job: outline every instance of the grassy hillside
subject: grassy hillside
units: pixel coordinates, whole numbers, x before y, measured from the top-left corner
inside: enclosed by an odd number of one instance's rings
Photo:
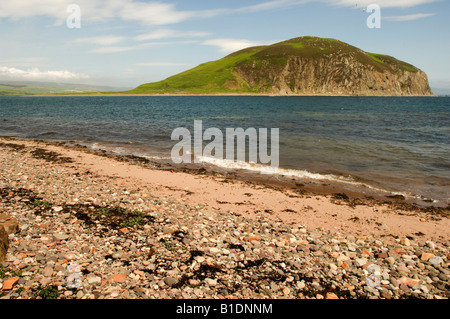
[[[280,71],[286,66],[289,57],[294,56],[312,59],[329,58],[334,54],[345,55],[352,55],[360,62],[382,72],[386,70],[392,71],[394,66],[399,67],[410,72],[419,71],[413,66],[389,56],[365,52],[353,46],[337,40],[314,37],[300,37],[267,46],[252,47],[231,54],[219,60],[202,64],[194,68],[168,78],[159,82],[144,84],[126,93],[138,94],[165,93],[261,93],[265,88],[252,86],[240,77],[236,69],[257,68],[275,72]]]

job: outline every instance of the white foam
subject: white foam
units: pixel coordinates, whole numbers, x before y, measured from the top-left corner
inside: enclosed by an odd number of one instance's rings
[[[290,169],[269,166],[257,163],[252,163],[209,157],[202,156],[200,159],[205,163],[219,167],[233,170],[240,169],[269,175],[294,177],[308,179],[326,181],[331,181],[343,183],[361,187],[365,187],[371,190],[391,194],[391,192],[362,182],[356,181],[353,177],[340,176],[332,174],[325,174],[313,173],[306,170]]]

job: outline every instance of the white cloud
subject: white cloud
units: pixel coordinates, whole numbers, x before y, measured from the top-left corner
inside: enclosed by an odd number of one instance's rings
[[[158,47],[172,45],[188,44],[195,43],[195,41],[191,41],[187,40],[185,41],[171,41],[153,42],[141,43],[141,44],[126,46],[107,46],[96,48],[90,51],[92,53],[107,53],[105,54],[123,52],[140,49],[148,47]]]
[[[357,7],[366,7],[371,4],[376,4],[383,8],[407,8],[435,2],[440,0],[321,0],[334,5]]]
[[[402,22],[405,21],[411,21],[420,19],[428,17],[434,16],[437,14],[435,13],[420,13],[418,14],[407,15],[401,16],[388,16],[384,17],[384,19],[392,21]]]
[[[116,36],[111,35],[107,36],[101,36],[93,37],[81,38],[74,40],[74,42],[79,43],[87,43],[101,45],[107,46],[116,44],[121,42],[125,40],[126,38],[122,36]]]
[[[190,11],[177,10],[174,4],[157,1],[127,0],[25,0],[0,0],[0,18],[8,18],[16,20],[36,16],[44,16],[52,18],[56,20],[56,24],[62,25],[70,15],[67,11],[67,7],[71,4],[75,3],[81,8],[81,21],[95,22],[110,19],[118,19],[135,22],[145,25],[165,25],[178,23],[194,17],[208,17],[216,15],[220,10]]]
[[[264,42],[258,42],[242,39],[219,38],[217,39],[212,39],[202,42],[202,44],[206,45],[215,46],[219,48],[220,52],[225,53],[230,53],[243,49],[250,47],[264,45],[269,44],[268,42],[262,43]]]
[[[0,59],[0,65],[13,65],[17,67],[35,67],[41,65],[43,65],[43,61],[46,59],[42,57],[12,57],[10,58],[4,58]]]
[[[189,31],[182,31],[170,29],[159,29],[148,33],[142,34],[138,36],[137,35],[134,39],[139,41],[150,40],[155,40],[167,38],[189,38],[204,37],[209,35],[211,34],[207,32]]]
[[[267,1],[254,5],[247,6],[243,7],[233,10],[233,11],[238,12],[254,12],[270,10],[298,5],[305,4],[305,3],[317,1],[318,0],[274,0],[272,1]]]
[[[87,79],[90,77],[88,75],[80,73],[76,73],[65,70],[51,71],[42,71],[37,68],[33,68],[25,70],[11,67],[0,66],[0,78],[15,80],[24,80],[47,81],[74,80],[75,79]]]
[[[364,7],[375,2],[383,8],[406,8],[435,2],[440,0],[316,0],[277,0],[263,1],[258,4],[236,8],[221,8],[209,10],[178,10],[174,4],[157,1],[128,0],[17,0],[0,0],[0,18],[21,19],[36,16],[45,16],[55,19],[56,24],[62,25],[69,16],[66,10],[70,4],[75,3],[81,8],[82,21],[94,22],[110,19],[118,19],[135,22],[145,25],[166,25],[179,23],[193,18],[212,18],[220,15],[271,10],[279,8],[285,8],[310,2],[324,2],[333,5],[355,7],[355,6]]]
[[[134,46],[103,46],[105,47],[101,47],[93,49],[89,52],[94,53],[115,53],[124,52],[136,49],[138,47]]]

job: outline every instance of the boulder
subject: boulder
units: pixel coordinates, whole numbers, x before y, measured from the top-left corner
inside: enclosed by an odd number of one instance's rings
[[[0,226],[0,262],[2,262],[6,260],[6,256],[9,246],[9,241],[8,234],[5,229],[1,224]]]
[[[0,213],[0,225],[4,227],[4,228],[8,235],[9,234],[15,233],[18,229],[18,221],[13,217],[6,213]]]

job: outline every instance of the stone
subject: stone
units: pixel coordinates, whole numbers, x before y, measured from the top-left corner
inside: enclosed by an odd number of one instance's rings
[[[386,258],[383,260],[392,266],[395,262],[395,258],[391,257],[387,257],[389,258]]]
[[[8,278],[3,284],[2,290],[11,290],[14,286],[19,280],[19,277],[10,277],[12,278]]]
[[[359,258],[355,259],[356,266],[357,264],[360,267],[364,266],[368,261],[366,258]]]
[[[424,285],[419,285],[421,284],[417,285],[416,285],[412,287],[415,290],[419,290],[426,294],[430,293],[429,292],[428,288]]]
[[[326,294],[325,299],[339,299],[339,298],[335,293],[329,292],[327,293]]]
[[[410,269],[408,267],[407,268],[405,264],[399,264],[397,267],[397,271],[405,272],[406,273],[410,273]]]
[[[401,285],[405,285],[409,287],[413,287],[420,284],[419,283],[419,282],[408,277],[404,276],[397,282]]]
[[[404,254],[407,253],[405,252],[407,251],[402,248],[394,248],[393,251],[397,254],[401,254],[399,255]]]
[[[422,253],[421,258],[422,261],[427,261],[431,258],[435,256],[434,254],[430,253]]]
[[[214,255],[221,253],[221,250],[215,247],[214,247],[210,248],[210,250],[211,254],[215,254]]]
[[[89,284],[92,285],[100,284],[102,280],[101,277],[97,276],[93,274],[89,274],[87,277],[88,281]]]
[[[112,282],[116,282],[120,283],[125,282],[128,277],[128,274],[124,273],[118,273],[120,274],[115,274],[111,276],[110,275],[109,281]]]
[[[6,213],[0,213],[0,226],[3,226],[7,234],[11,234],[15,233],[18,229],[18,223],[17,219],[13,217]]]
[[[432,257],[427,261],[434,266],[438,266],[443,263],[443,261],[442,257],[438,256],[433,256],[435,257]]]
[[[376,257],[382,259],[388,258],[388,254],[385,252],[381,252],[377,254],[376,253]]]
[[[43,273],[44,275],[44,276],[48,277],[52,276],[53,272],[53,268],[49,266],[45,268]]]
[[[164,278],[164,283],[170,287],[174,286],[178,283],[178,279],[174,277],[168,277]]]
[[[6,257],[9,246],[9,240],[8,235],[6,231],[3,226],[0,225],[0,262],[2,262],[6,260]]]
[[[411,246],[411,244],[410,240],[406,237],[405,237],[400,240],[400,244],[404,245],[405,246]]]
[[[53,237],[56,238],[54,239],[59,241],[66,240],[70,237],[70,236],[66,234],[62,234],[56,233],[57,234],[53,234]]]
[[[216,286],[217,284],[217,280],[209,278],[206,278],[205,281],[208,285],[209,286]]]

